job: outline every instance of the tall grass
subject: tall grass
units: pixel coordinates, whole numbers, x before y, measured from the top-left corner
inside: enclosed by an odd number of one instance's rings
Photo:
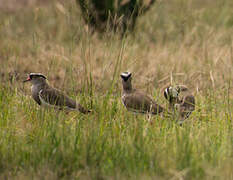
[[[233,134],[232,109],[233,105],[232,88],[232,64],[233,60],[232,45],[232,11],[233,5],[230,0],[200,1],[188,1],[177,0],[157,2],[150,12],[139,20],[135,33],[122,39],[117,35],[110,33],[101,36],[97,34],[91,34],[83,22],[74,1],[60,3],[56,1],[38,6],[32,6],[9,12],[0,10],[0,60],[1,64],[0,77],[0,179],[6,178],[13,179],[92,179],[233,179]],[[147,120],[147,116],[132,114],[125,109],[121,102],[121,83],[119,77],[119,73],[126,70],[133,72],[133,85],[149,93],[161,104],[166,103],[160,90],[169,83],[179,83],[188,85],[195,95],[197,104],[196,109],[182,127],[178,126],[172,118],[152,117],[152,126]],[[41,72],[47,75],[51,85],[63,90],[70,96],[93,110],[92,114],[84,115],[73,112],[68,114],[64,112],[51,109],[40,108],[30,97],[30,86],[22,83],[28,72]]]

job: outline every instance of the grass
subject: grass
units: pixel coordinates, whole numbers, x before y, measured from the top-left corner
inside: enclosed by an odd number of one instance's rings
[[[102,36],[95,34],[90,34],[87,27],[83,23],[79,11],[74,1],[62,2],[53,1],[45,4],[22,6],[16,3],[14,9],[1,9],[0,14],[0,82],[0,179],[158,179],[233,179],[233,129],[232,114],[233,106],[232,72],[231,68],[233,64],[232,35],[233,31],[232,12],[233,5],[231,0],[202,1],[198,0],[185,1],[181,0],[172,1],[158,1],[148,14],[139,18],[135,33],[121,40],[117,34],[108,33]],[[146,117],[142,115],[135,115],[126,111],[121,102],[121,84],[119,73],[128,70],[133,71],[133,85],[149,93],[161,104],[166,104],[165,100],[162,96],[161,89],[169,83],[178,83],[187,85],[195,95],[197,104],[196,109],[182,127],[178,126],[173,120],[156,116],[152,117],[153,125],[149,124]],[[50,109],[39,108],[30,96],[30,86],[22,83],[29,72],[41,72],[47,76],[51,85],[64,91],[73,98],[78,100],[86,107],[93,109],[93,113],[89,116],[73,112],[68,114]]]

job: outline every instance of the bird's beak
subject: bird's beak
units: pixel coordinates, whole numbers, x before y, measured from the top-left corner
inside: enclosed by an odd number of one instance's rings
[[[23,81],[23,83],[27,82],[31,80],[29,76],[27,79]]]

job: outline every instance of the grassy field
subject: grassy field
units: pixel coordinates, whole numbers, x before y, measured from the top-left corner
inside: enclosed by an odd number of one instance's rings
[[[0,179],[174,179],[233,179],[233,83],[233,0],[177,0],[157,1],[152,9],[145,15],[139,18],[134,34],[122,39],[117,35],[109,32],[101,36],[95,33],[91,34],[83,22],[78,8],[73,0],[21,4],[17,1],[0,5],[0,144]],[[121,102],[121,86],[120,73],[127,70],[133,72],[133,85],[149,93],[161,104],[166,106],[166,102],[161,91],[167,84],[186,84],[192,91],[196,98],[196,109],[182,127],[178,126],[172,118],[152,117],[153,125],[149,124],[146,117],[142,115],[135,115],[126,111]],[[41,72],[47,76],[51,85],[62,90],[85,106],[93,110],[93,114],[85,115],[74,112],[68,114],[51,109],[40,108],[30,97],[30,85],[22,83],[29,72]]]

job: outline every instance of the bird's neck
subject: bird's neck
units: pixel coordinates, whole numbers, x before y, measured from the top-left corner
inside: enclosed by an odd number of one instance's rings
[[[32,87],[32,91],[36,91],[39,92],[39,91],[48,87],[49,87],[48,83],[46,82],[40,82],[42,83],[33,84]]]
[[[132,90],[132,85],[130,84],[124,84],[123,86],[123,90],[126,92],[131,92]]]

